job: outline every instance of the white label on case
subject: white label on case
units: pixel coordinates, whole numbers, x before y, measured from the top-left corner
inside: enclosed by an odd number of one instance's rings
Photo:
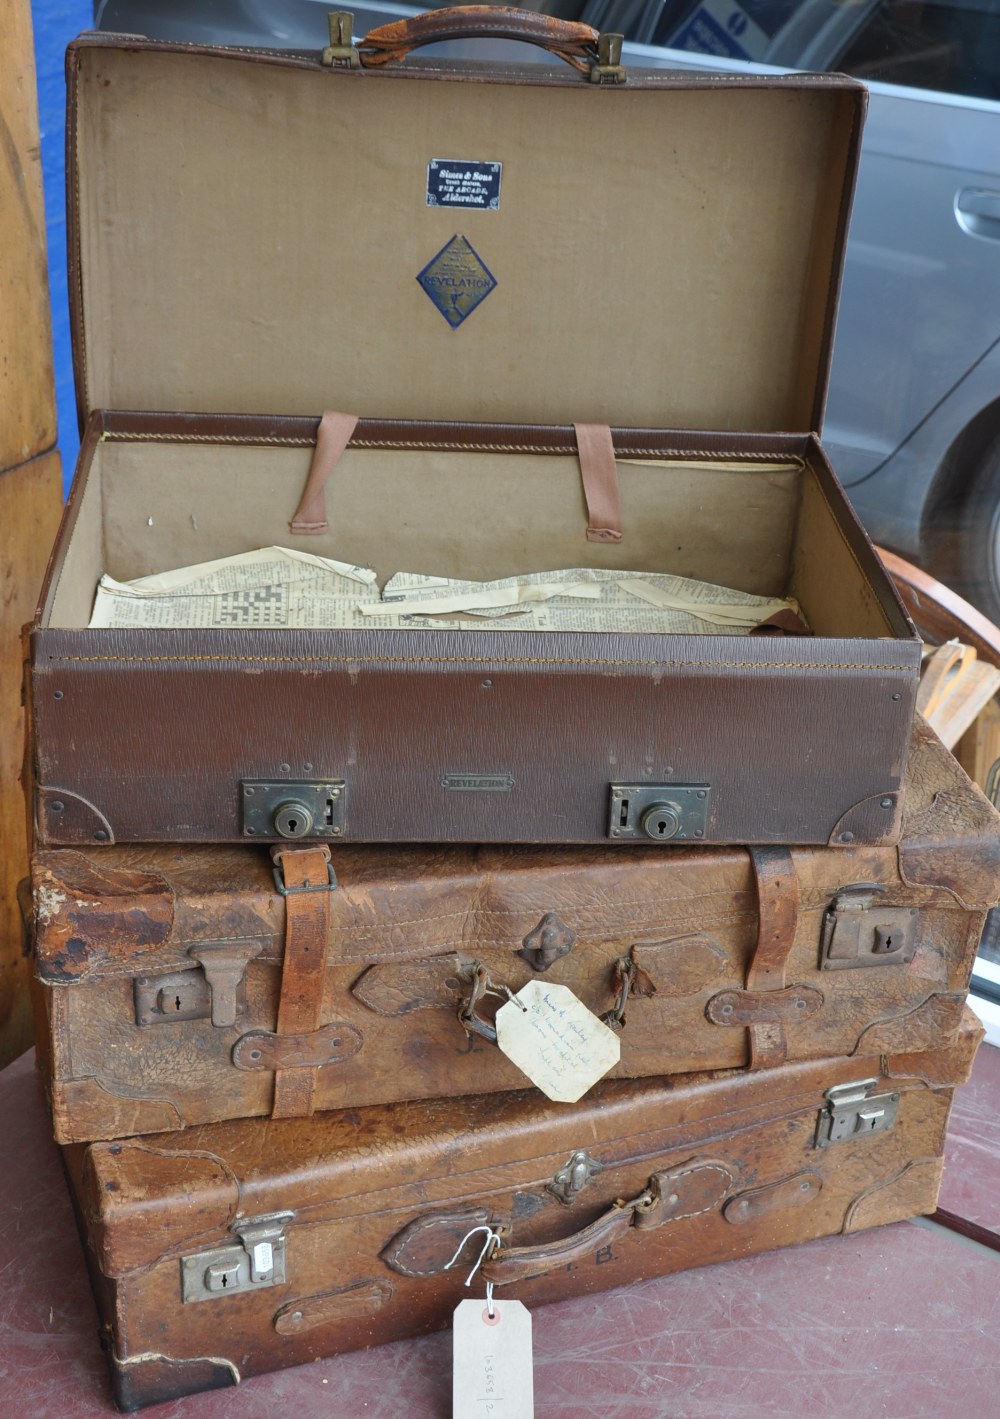
[[[576,1102],[605,1074],[620,1061],[620,1042],[618,1036],[585,1006],[567,986],[532,980],[496,1013],[498,1047],[548,1098],[561,1102]]]
[[[522,1302],[514,1300],[492,1300],[493,1316],[491,1320],[486,1300],[461,1301],[455,1310],[453,1324],[453,1419],[533,1419],[532,1317]]]

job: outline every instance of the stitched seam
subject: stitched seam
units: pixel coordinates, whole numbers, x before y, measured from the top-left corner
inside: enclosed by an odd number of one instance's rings
[[[805,670],[872,670],[909,672],[912,666],[891,664],[874,667],[864,663],[818,662],[749,662],[672,659],[638,659],[478,656],[299,655],[295,656],[198,655],[179,654],[171,655],[94,655],[48,655],[49,661],[55,663],[107,663],[205,662],[217,665],[224,663],[258,663],[281,664],[318,663],[353,665],[358,664],[441,664],[576,665],[722,669],[735,669],[764,674],[778,668]]]
[[[356,928],[348,924],[333,926],[333,933],[354,938],[375,936],[404,927],[415,926],[426,926],[452,919],[475,920],[498,917],[504,920],[534,919],[535,909],[528,909],[524,911],[496,912],[471,908],[465,911],[400,920],[395,918],[384,926],[360,926]],[[614,939],[629,931],[652,929],[666,929],[661,916],[648,921],[626,921],[622,928],[604,928],[607,936]],[[756,919],[756,913],[749,908],[727,914],[723,913],[714,916],[710,925]],[[669,905],[668,899],[663,899],[662,903],[650,902],[641,905],[651,908]],[[698,920],[693,908],[688,925]],[[648,946],[655,943],[636,943]],[[576,925],[583,925],[578,917]],[[483,944],[501,944],[500,942]],[[601,930],[597,927],[590,930]],[[225,938],[235,940],[241,938]]]
[[[382,439],[351,438],[348,447],[353,448],[475,452],[528,453],[577,455],[576,444],[531,444],[464,442],[444,439],[434,440],[408,439],[404,436],[393,436]],[[193,434],[150,431],[105,431],[99,441],[201,443],[227,443],[247,445],[285,445],[299,447],[313,447],[316,440],[303,437],[283,437],[259,435]],[[681,459],[701,458],[716,461],[771,462],[781,457],[802,471],[806,462],[798,455],[780,455],[773,452],[742,450],[735,452],[701,449],[661,449],[616,445],[615,452],[617,456],[644,457],[654,460],[666,456]]]

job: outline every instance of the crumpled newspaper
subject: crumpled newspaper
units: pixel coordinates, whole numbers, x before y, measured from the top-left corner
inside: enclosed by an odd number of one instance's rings
[[[270,627],[313,628],[454,626],[459,628],[674,633],[746,633],[784,612],[801,619],[801,610],[792,598],[767,598],[668,574],[585,568],[548,571],[484,582],[457,580],[416,573],[396,573],[380,591],[374,570],[290,549],[271,547],[122,583],[104,575],[99,583],[91,627]]]

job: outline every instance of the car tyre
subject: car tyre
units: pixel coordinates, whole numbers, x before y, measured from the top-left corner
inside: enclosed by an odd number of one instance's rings
[[[935,575],[976,607],[995,624],[1000,626],[1000,435],[986,447],[961,503],[941,510],[933,535],[937,551],[931,558]]]

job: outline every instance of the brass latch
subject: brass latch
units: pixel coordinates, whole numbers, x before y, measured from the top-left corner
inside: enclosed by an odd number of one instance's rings
[[[875,1095],[868,1092],[880,1082],[876,1077],[831,1087],[825,1094],[827,1105],[819,1117],[815,1146],[821,1148],[862,1136],[891,1130],[895,1124],[900,1096],[897,1092]]]
[[[295,1217],[293,1212],[280,1212],[232,1223],[231,1228],[238,1238],[237,1242],[181,1258],[182,1303],[190,1303],[284,1284],[286,1278],[285,1257],[285,1226]]]
[[[877,884],[853,884],[839,891],[824,915],[822,926],[820,967],[824,970],[850,969],[908,963],[916,952],[919,911],[916,907],[882,906],[876,902],[876,894],[886,889]]]
[[[137,977],[133,986],[136,1022],[138,1026],[210,1018],[215,1027],[232,1027],[246,1005],[245,978],[247,963],[262,952],[264,941],[223,941],[196,943],[189,947],[188,954],[199,967],[155,976]]]
[[[627,76],[625,67],[621,64],[621,54],[624,36],[620,34],[602,34],[598,38],[598,60],[589,73],[591,82],[603,84],[625,84]]]
[[[349,12],[328,12],[330,45],[323,50],[321,58],[324,65],[328,67],[339,67],[360,68],[360,55],[353,43],[353,14]]]

